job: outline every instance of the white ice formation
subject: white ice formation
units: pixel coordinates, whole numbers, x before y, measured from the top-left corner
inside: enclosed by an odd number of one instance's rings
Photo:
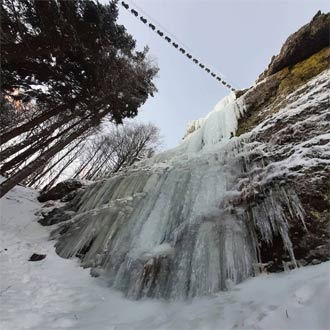
[[[76,202],[77,213],[73,219],[60,228],[59,240],[56,246],[58,254],[67,258],[80,254],[83,266],[93,268],[93,273],[102,275],[112,287],[121,290],[129,297],[138,299],[144,296],[175,299],[211,294],[256,274],[259,257],[258,238],[270,243],[275,235],[281,238],[285,249],[290,255],[293,266],[295,262],[288,230],[288,214],[303,225],[304,211],[294,190],[281,184],[271,186],[265,191],[256,179],[264,165],[261,155],[266,151],[251,140],[251,136],[234,137],[238,120],[244,113],[244,102],[242,98],[236,100],[233,93],[222,100],[208,116],[190,124],[187,136],[177,148],[164,152],[146,161],[140,162],[127,170],[90,186]]]

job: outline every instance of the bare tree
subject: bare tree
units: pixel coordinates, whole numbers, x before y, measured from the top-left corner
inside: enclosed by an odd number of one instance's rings
[[[108,128],[108,132],[95,136],[91,140],[80,158],[80,163],[75,172],[75,178],[79,178],[89,180],[93,180],[108,176],[115,173],[139,160],[151,157],[160,146],[160,138],[159,129],[152,124],[130,123],[126,123],[116,127]]]

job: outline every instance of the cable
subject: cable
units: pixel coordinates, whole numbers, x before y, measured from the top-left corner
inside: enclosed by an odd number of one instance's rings
[[[194,56],[191,54],[195,53],[185,44],[175,35],[166,29],[160,22],[148,15],[142,8],[137,5],[134,1],[130,0],[130,1],[134,6],[136,8],[142,13],[150,19],[148,20],[155,22],[162,30],[166,32],[167,35],[171,36],[173,40],[177,40],[179,44],[183,45],[186,50],[188,51],[186,56],[190,59],[193,57],[197,62],[193,61],[197,64],[203,62],[205,63],[204,59],[200,60],[202,59],[197,60],[197,58],[201,58],[198,56]],[[217,75],[223,80],[227,80],[225,75],[224,74],[220,72],[220,75]],[[171,41],[167,36],[165,36],[165,40],[169,42]],[[217,72],[217,69],[211,67],[213,72]],[[172,45],[176,48],[177,48],[176,45]],[[148,26],[152,25],[154,24],[148,24],[150,25]]]
[[[160,37],[164,40],[170,45],[176,49],[184,56],[191,61],[214,79],[215,79],[225,87],[231,90],[231,91],[235,91],[231,84],[229,84],[223,77],[225,76],[222,74],[217,74],[215,71],[217,70],[210,69],[211,67],[204,64],[205,62],[200,60],[199,57],[195,56],[194,55],[190,48],[183,44],[175,35],[171,33],[158,22],[145,12],[142,8],[138,6],[132,1],[130,1],[134,6],[136,8],[130,8],[129,4],[124,1],[120,2],[124,8],[129,11],[144,24],[155,32]],[[144,15],[139,14],[138,10],[143,14]]]

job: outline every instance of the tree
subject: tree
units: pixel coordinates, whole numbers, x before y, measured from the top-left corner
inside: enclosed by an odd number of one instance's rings
[[[135,50],[135,42],[122,26],[116,23],[118,15],[117,1],[111,1],[106,7],[92,0],[74,0],[70,1],[58,0],[3,0],[1,4],[1,36],[2,58],[1,73],[2,77],[1,90],[5,100],[11,98],[24,104],[33,104],[33,112],[17,125],[7,127],[0,132],[0,144],[4,147],[2,172],[10,173],[10,178],[0,186],[1,196],[21,180],[25,179],[40,167],[44,166],[47,161],[83,134],[87,134],[100,124],[104,118],[115,123],[121,123],[124,118],[135,117],[139,107],[157,90],[152,81],[158,70],[156,66],[148,60],[148,48],[140,52]]]
[[[95,136],[84,149],[86,150],[79,158],[80,164],[76,170],[74,177],[89,180],[94,180],[109,176],[133,164],[137,161],[151,157],[160,146],[160,140],[159,129],[152,124],[132,123],[125,123],[123,125],[113,128],[102,134]]]

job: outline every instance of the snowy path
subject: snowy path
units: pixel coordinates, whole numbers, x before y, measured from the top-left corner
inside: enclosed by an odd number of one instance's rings
[[[63,260],[54,253],[53,242],[48,241],[49,229],[39,225],[34,214],[41,206],[36,200],[36,192],[22,187],[17,187],[0,201],[1,222],[0,233],[0,330],[38,329],[42,330],[63,329],[207,329],[329,329],[329,262],[320,265],[297,270],[286,274],[266,275],[251,279],[235,287],[231,291],[223,292],[216,296],[196,299],[191,302],[162,302],[154,300],[130,301],[124,298],[120,294],[105,287],[101,281],[90,277],[89,270],[80,268],[75,260]],[[34,253],[48,254],[45,260],[29,263],[28,258]]]

